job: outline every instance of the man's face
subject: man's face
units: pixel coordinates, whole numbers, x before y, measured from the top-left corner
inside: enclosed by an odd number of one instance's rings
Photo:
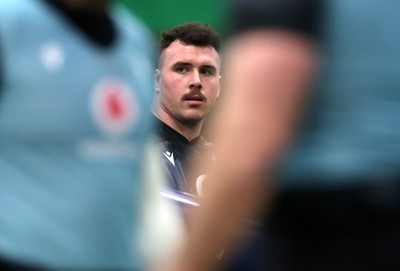
[[[156,72],[156,89],[160,110],[164,111],[162,115],[169,117],[176,121],[186,124],[196,124],[203,120],[208,113],[212,108],[219,94],[220,82],[220,69],[221,61],[218,52],[211,46],[201,47],[190,45],[185,45],[179,41],[174,41],[170,46],[163,51],[160,57],[160,67]]]

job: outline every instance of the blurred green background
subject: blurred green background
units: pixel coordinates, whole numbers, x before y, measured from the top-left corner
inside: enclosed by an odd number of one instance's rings
[[[229,30],[229,22],[230,18],[228,8],[228,0],[117,0],[127,7],[147,24],[153,32],[156,38],[158,39],[163,31],[183,23],[196,21],[207,24],[211,26],[220,33],[221,37],[224,38]]]

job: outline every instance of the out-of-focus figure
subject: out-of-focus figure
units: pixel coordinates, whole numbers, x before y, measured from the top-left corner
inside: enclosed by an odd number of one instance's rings
[[[153,84],[152,80],[153,40],[145,27],[121,7],[112,5],[111,1],[69,0],[2,0],[0,4],[0,53],[1,57],[0,86],[0,270],[25,270],[29,267],[54,270],[144,270],[137,246],[141,188],[142,184],[142,172],[145,167],[144,148],[153,130],[153,122],[149,109],[151,105]]]
[[[400,78],[397,28],[400,23],[398,13],[400,2],[388,1],[383,4],[378,1],[312,0],[266,0],[236,0],[234,20],[236,31],[225,59],[224,85],[229,91],[213,130],[216,135],[217,160],[210,173],[209,191],[192,223],[192,231],[181,270],[212,270],[216,263],[211,261],[213,253],[221,247],[234,245],[244,220],[251,212],[260,212],[266,178],[279,180],[278,199],[266,221],[266,234],[268,245],[265,266],[259,266],[261,270],[400,270],[400,171],[400,127],[398,117],[400,113]],[[286,151],[295,136],[296,145]],[[318,61],[317,80],[313,83]]]
[[[174,27],[163,33],[160,43],[160,50],[159,65],[155,72],[155,92],[153,112],[159,126],[159,140],[162,145],[162,152],[159,156],[164,158],[169,173],[170,187],[175,190],[191,193],[196,196],[202,193],[203,182],[206,177],[204,172],[189,172],[189,165],[193,163],[199,164],[203,160],[213,160],[212,145],[201,134],[204,121],[212,109],[219,95],[221,78],[220,73],[221,61],[219,53],[220,45],[220,39],[218,33],[208,26],[200,23],[187,23]]]

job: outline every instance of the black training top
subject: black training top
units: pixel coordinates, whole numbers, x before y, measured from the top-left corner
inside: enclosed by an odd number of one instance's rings
[[[186,192],[195,193],[196,183],[200,176],[205,174],[200,172],[193,172],[189,175],[188,168],[190,164],[200,162],[204,159],[213,160],[215,156],[211,153],[213,146],[213,144],[205,140],[204,137],[200,136],[190,141],[188,140],[182,135],[155,117],[158,125],[158,141],[162,146],[162,153],[160,154],[165,162],[168,170],[168,177],[169,187],[176,190]],[[194,176],[190,181],[190,176]]]

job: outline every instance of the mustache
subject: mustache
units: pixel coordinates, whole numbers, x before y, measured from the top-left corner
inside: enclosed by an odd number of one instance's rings
[[[207,101],[207,98],[199,91],[193,90],[195,91],[192,91],[183,95],[182,98],[182,100],[194,100]]]

